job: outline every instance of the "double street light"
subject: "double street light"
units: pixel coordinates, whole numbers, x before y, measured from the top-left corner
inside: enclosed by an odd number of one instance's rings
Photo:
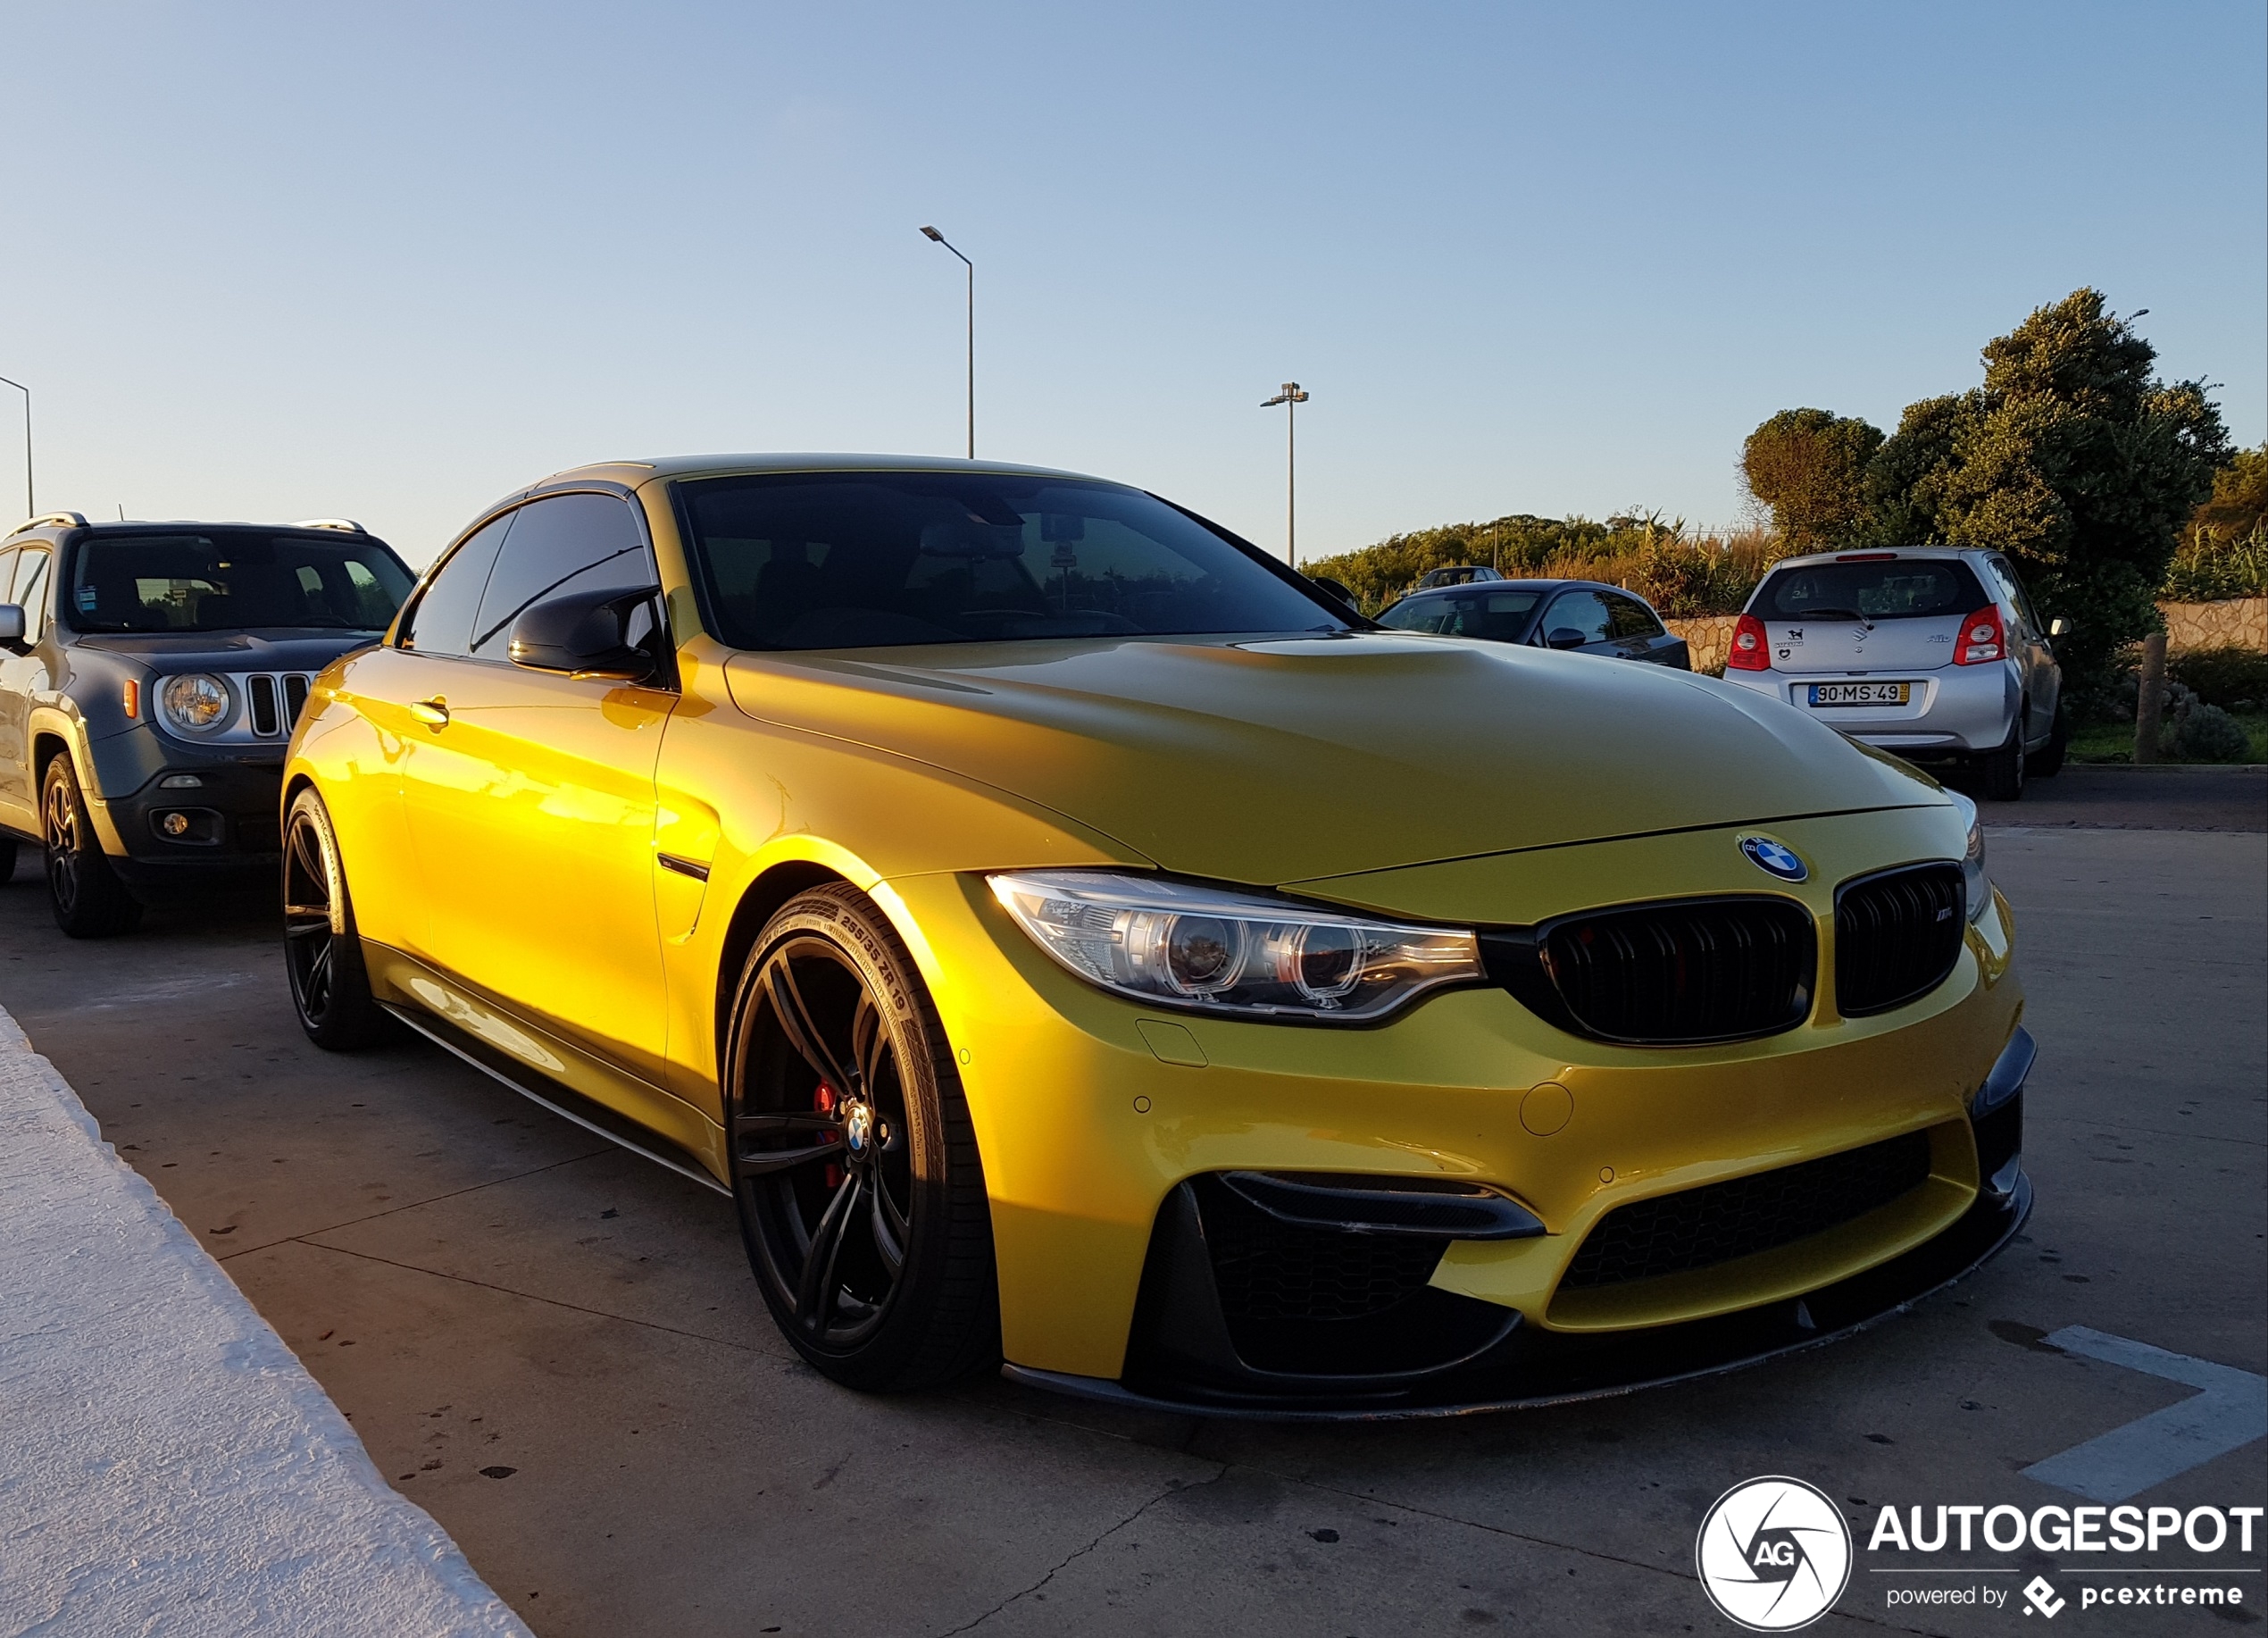
[[[973,358],[973,263],[946,240],[935,226],[924,225],[919,230],[929,239],[942,246],[963,263],[967,272],[967,456],[971,460],[975,457]]]
[[[1287,561],[1290,567],[1297,568],[1296,530],[1296,406],[1309,400],[1310,395],[1295,381],[1283,384],[1278,395],[1263,402],[1262,407],[1285,406],[1287,410]]]

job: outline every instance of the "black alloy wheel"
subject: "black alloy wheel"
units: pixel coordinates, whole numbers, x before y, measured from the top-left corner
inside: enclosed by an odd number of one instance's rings
[[[372,1044],[385,1035],[388,1018],[371,995],[338,847],[327,809],[317,792],[310,786],[296,794],[286,820],[283,863],[283,896],[286,967],[296,1012],[304,1032],[317,1045],[329,1051],[350,1051]]]
[[[144,907],[127,890],[111,866],[92,824],[68,753],[52,756],[42,777],[41,811],[46,877],[52,909],[57,925],[67,936],[82,939],[104,937],[130,931],[139,923]]]
[[[799,1352],[825,1375],[853,1388],[878,1391],[914,1389],[951,1380],[997,1358],[997,1310],[987,1198],[972,1128],[943,1031],[907,951],[877,907],[847,884],[829,884],[792,899],[769,923],[743,970],[734,1002],[728,1054],[728,1116],[735,1199],[752,1266],[776,1322]]]

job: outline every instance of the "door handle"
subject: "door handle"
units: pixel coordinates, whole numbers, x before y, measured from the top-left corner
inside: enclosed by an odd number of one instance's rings
[[[412,703],[408,708],[411,715],[419,721],[435,728],[445,726],[450,721],[450,714],[444,700],[438,698]]]

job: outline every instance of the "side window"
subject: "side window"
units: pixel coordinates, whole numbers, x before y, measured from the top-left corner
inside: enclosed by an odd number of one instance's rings
[[[1663,634],[1663,627],[1647,606],[1634,597],[1608,592],[1601,595],[1610,612],[1612,636],[1617,639],[1656,638]]]
[[[1987,561],[1998,587],[2014,606],[2025,625],[2036,634],[2044,634],[2044,629],[2033,611],[2027,596],[2012,565],[2005,558],[1995,556]]]
[[[470,654],[475,618],[500,548],[519,514],[500,516],[463,541],[445,563],[412,612],[409,626],[403,638],[404,646],[425,654],[461,656]]]
[[[37,642],[43,636],[47,622],[48,569],[52,555],[44,548],[26,548],[21,550],[15,570],[9,600],[23,606],[25,621],[25,643]]]
[[[468,651],[479,657],[504,658],[512,623],[526,609],[552,597],[575,591],[607,589],[636,590],[655,586],[659,578],[628,503],[612,496],[571,493],[539,499],[521,509],[486,588]]]
[[[1555,632],[1570,629],[1580,632],[1585,645],[1608,640],[1613,629],[1613,617],[1605,601],[1597,592],[1583,590],[1563,593],[1551,605],[1539,629],[1547,644]]]
[[[0,604],[13,603],[14,599],[9,588],[18,563],[18,551],[14,547],[0,553]]]

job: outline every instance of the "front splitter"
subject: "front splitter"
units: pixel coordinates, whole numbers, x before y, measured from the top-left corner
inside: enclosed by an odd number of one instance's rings
[[[1427,1393],[1322,1396],[1230,1394],[1173,1383],[1128,1383],[1003,1364],[1002,1375],[1012,1382],[1094,1400],[1172,1415],[1294,1422],[1361,1422],[1445,1417],[1576,1403],[1719,1375],[1837,1342],[1905,1312],[1924,1298],[1965,1277],[2005,1248],[2030,1216],[2034,1194],[2028,1176],[2021,1172],[2006,1197],[1980,1196],[1965,1215],[1933,1240],[1877,1267],[1792,1300],[1728,1316],[1611,1333],[1569,1333],[1522,1326],[1477,1370],[1427,1385]]]

